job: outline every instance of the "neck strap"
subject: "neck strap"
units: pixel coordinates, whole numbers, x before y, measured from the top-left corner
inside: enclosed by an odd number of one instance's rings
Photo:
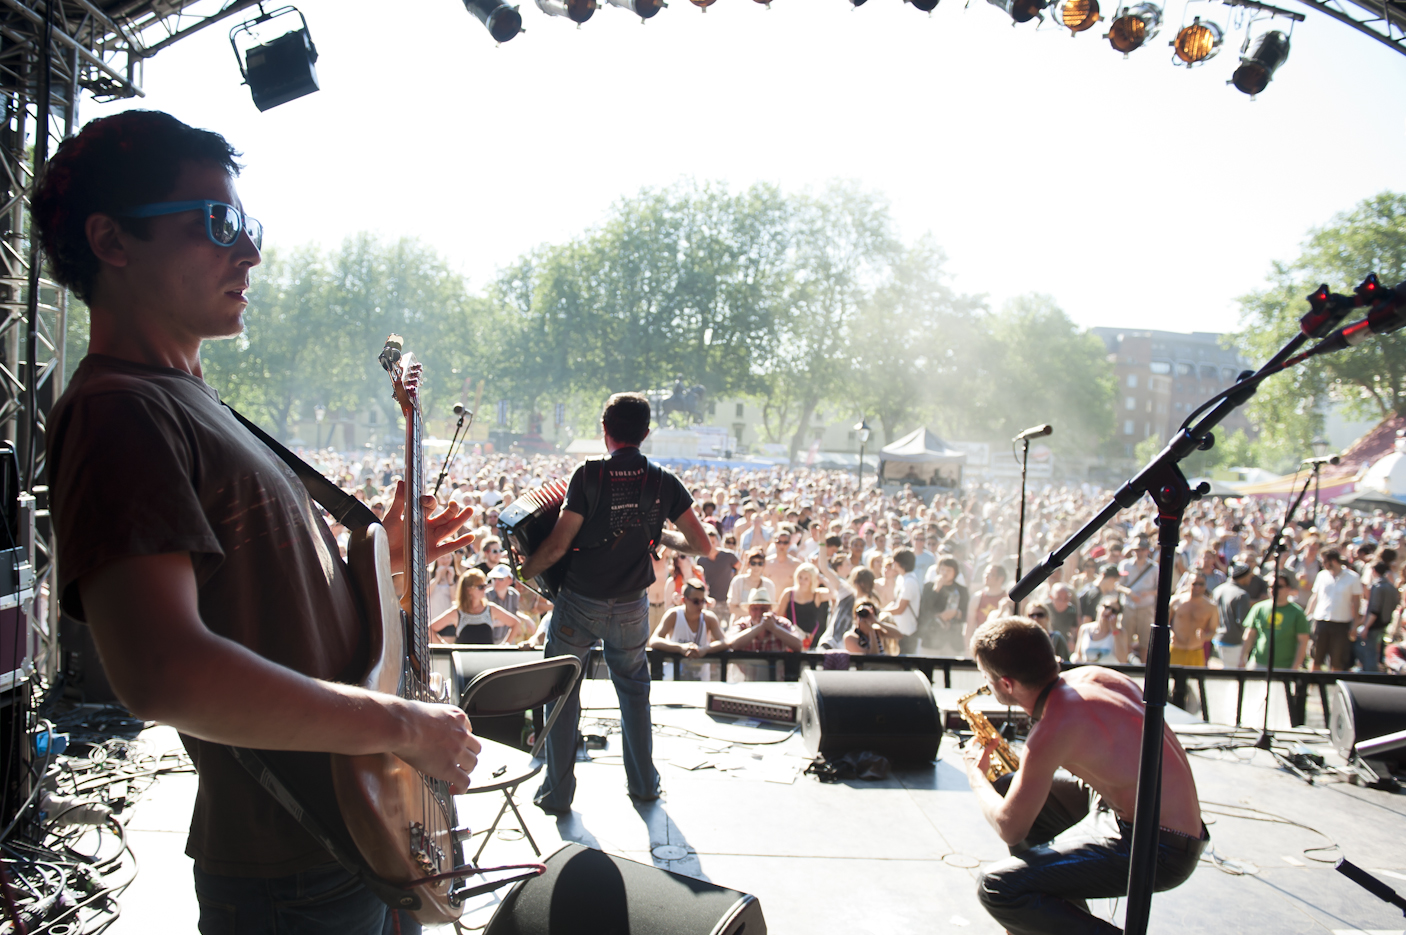
[[[1063,679],[1058,676],[1046,685],[1037,698],[1032,710],[1031,716],[1032,722],[1039,722],[1043,716],[1048,698],[1052,691]]]

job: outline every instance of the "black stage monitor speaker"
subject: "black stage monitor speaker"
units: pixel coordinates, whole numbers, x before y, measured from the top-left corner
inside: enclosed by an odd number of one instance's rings
[[[833,759],[853,751],[873,751],[896,763],[930,763],[936,758],[942,733],[938,710],[929,681],[918,671],[818,671],[809,669],[802,672],[802,698],[801,729],[807,752]]]
[[[1357,744],[1406,729],[1406,687],[1362,682],[1336,681],[1330,692],[1330,713],[1329,722],[1330,736],[1337,751],[1346,759],[1351,759]],[[1394,750],[1379,758],[1388,766],[1398,770],[1406,768],[1406,750]]]
[[[547,858],[545,874],[514,885],[488,923],[484,935],[720,935],[766,935],[766,926],[760,904],[754,896],[570,843]]]

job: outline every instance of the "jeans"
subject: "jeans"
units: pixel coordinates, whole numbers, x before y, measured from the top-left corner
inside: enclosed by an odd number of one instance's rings
[[[1380,672],[1381,647],[1385,630],[1383,627],[1368,632],[1365,639],[1354,640],[1352,646],[1353,657],[1361,666],[1361,672]]]
[[[652,760],[652,729],[649,694],[650,678],[645,649],[650,632],[648,621],[649,604],[646,596],[628,599],[591,599],[564,588],[559,594],[548,629],[545,657],[572,654],[583,662],[597,639],[604,640],[604,654],[619,701],[624,763],[629,794],[649,800],[659,795],[659,777]],[[547,810],[564,811],[570,809],[575,793],[574,769],[580,708],[579,680],[570,693],[553,704],[564,706],[546,740],[547,774],[533,801]]]
[[[391,910],[353,875],[337,864],[330,864],[288,876],[273,878],[237,877],[209,874],[196,867],[194,871],[196,893],[200,909],[198,929],[202,935],[395,935],[418,935],[422,927],[408,914]]]
[[[1066,775],[1057,773],[1048,801],[1033,825],[1030,837],[1011,849],[1014,856],[990,865],[978,880],[978,898],[993,918],[1012,935],[1095,933],[1114,935],[1122,930],[1088,913],[1085,899],[1126,896],[1133,826],[1113,813],[1087,786]],[[1162,891],[1177,887],[1191,875],[1210,837],[1203,827],[1200,840],[1161,829],[1158,836],[1154,890]],[[1039,839],[1047,841],[1018,851],[1022,846]]]

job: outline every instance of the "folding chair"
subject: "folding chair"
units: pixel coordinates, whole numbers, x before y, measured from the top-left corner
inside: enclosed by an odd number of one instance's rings
[[[482,671],[466,686],[460,698],[460,706],[470,718],[519,714],[557,700],[571,691],[581,671],[581,663],[572,655],[563,655]],[[485,738],[480,738],[482,747],[467,795],[502,790],[505,800],[473,859],[476,864],[507,811],[511,808],[521,830],[537,856],[542,856],[513,798],[518,786],[540,773],[545,764],[541,754],[548,735],[563,706],[556,705],[538,733],[529,752]]]

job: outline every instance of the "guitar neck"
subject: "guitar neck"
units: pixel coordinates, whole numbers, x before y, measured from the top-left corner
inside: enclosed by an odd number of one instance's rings
[[[420,676],[422,688],[426,681],[430,667],[428,644],[428,611],[427,598],[428,584],[427,537],[425,515],[418,503],[426,488],[422,450],[423,422],[417,401],[407,416],[406,443],[406,501],[405,514],[407,587],[410,598],[409,622],[410,664]]]

